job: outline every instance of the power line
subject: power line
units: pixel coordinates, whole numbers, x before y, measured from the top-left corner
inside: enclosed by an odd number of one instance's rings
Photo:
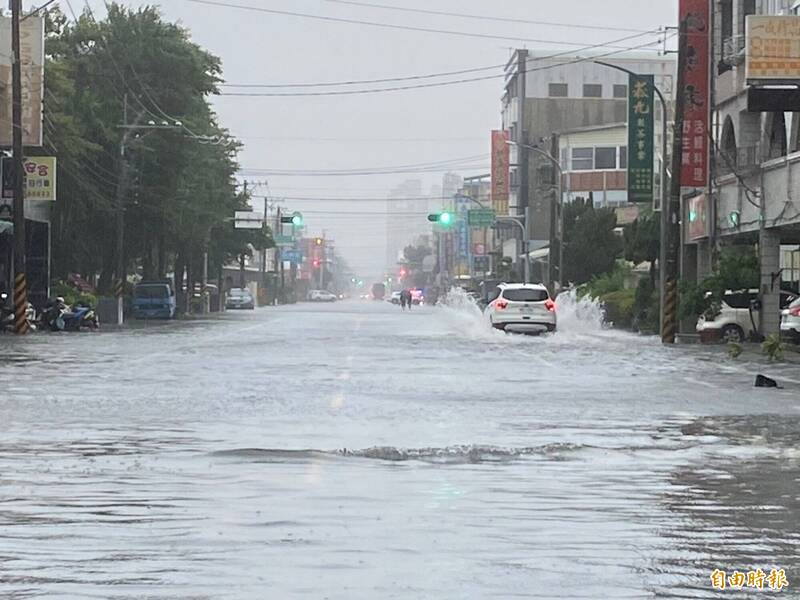
[[[386,23],[328,16],[264,8],[238,4],[222,2],[214,0],[184,0],[193,3],[218,7],[286,16],[290,16],[332,22],[363,25],[381,28],[411,31],[496,40],[517,41],[543,44],[583,46],[585,42],[572,42],[561,40],[547,40],[528,38],[517,36],[509,36],[449,30]],[[635,48],[621,48],[625,50],[631,50]]]
[[[466,157],[437,161],[380,167],[375,167],[356,169],[345,169],[329,170],[315,169],[301,170],[259,169],[242,167],[241,171],[251,173],[258,173],[266,175],[281,175],[290,176],[301,175],[324,176],[341,176],[367,174],[382,174],[396,172],[407,169],[427,169],[446,170],[450,168],[457,168],[472,164],[479,160],[485,160],[489,155],[482,154]]]
[[[496,69],[504,67],[503,63],[489,66],[471,68],[452,71],[410,76],[376,79],[354,80],[335,82],[331,82],[283,84],[243,84],[223,83],[219,87],[251,88],[298,88],[321,87],[333,87],[408,81],[415,80],[420,80],[464,74]]]
[[[403,91],[415,89],[433,88],[505,78],[505,73],[433,83],[360,90],[344,90],[313,92],[222,92],[220,96],[239,97],[299,97],[355,95]],[[604,58],[623,53],[629,50],[643,49],[661,43],[661,38],[638,46],[585,57],[550,65],[531,68],[524,71],[526,73],[548,70],[582,62],[590,62],[600,58]],[[607,45],[600,44],[583,48],[588,50]],[[535,60],[541,60],[563,56],[563,53]],[[200,0],[186,0],[190,1],[202,1]]]
[[[250,140],[266,140],[276,142],[312,142],[319,143],[324,142],[347,143],[442,143],[465,142],[488,141],[488,137],[464,137],[442,138],[332,138],[310,137],[285,137],[236,135],[237,139]]]
[[[298,177],[329,177],[372,176],[402,174],[433,173],[440,173],[444,171],[457,168],[460,171],[486,171],[489,167],[485,164],[477,165],[465,165],[461,166],[417,168],[401,169],[381,171],[374,171],[335,173],[317,173],[277,172],[261,169],[262,170],[241,168],[239,172],[244,175],[263,176]]]
[[[629,32],[642,32],[639,30],[630,28],[564,23],[513,18],[450,12],[378,4],[348,0],[323,0],[330,3],[382,9],[412,13],[451,17],[518,24],[527,24],[590,30]]]
[[[411,203],[418,202],[431,202],[435,201],[448,202],[454,202],[453,197],[433,196],[407,197],[334,197],[308,196],[285,196],[281,195],[278,199],[293,202],[371,202],[382,203],[405,202]],[[470,197],[479,200],[489,198],[489,194],[482,194]],[[270,199],[274,196],[252,196],[252,198],[265,199]]]

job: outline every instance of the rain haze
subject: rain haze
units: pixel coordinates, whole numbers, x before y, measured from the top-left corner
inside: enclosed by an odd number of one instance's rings
[[[0,208],[0,599],[407,600],[799,598],[800,564],[800,127],[794,90],[757,85],[781,70],[758,48],[787,53],[782,69],[800,87],[800,0],[558,0],[164,0],[161,7],[97,0],[56,0],[65,18],[37,18],[14,0],[0,24],[0,127],[13,144],[3,150]],[[214,97],[216,64],[208,54],[221,58],[223,79]],[[745,25],[764,25],[746,41]],[[237,157],[227,135],[244,143]]]
[[[386,264],[386,227],[406,232],[415,220],[424,220],[426,206],[422,203],[418,216],[407,213],[387,224],[385,198],[396,185],[419,178],[423,197],[440,191],[444,172],[451,171],[464,176],[489,174],[490,130],[500,128],[500,100],[503,89],[503,68],[515,47],[555,53],[573,50],[579,55],[583,49],[634,35],[630,30],[655,30],[674,24],[677,1],[639,3],[647,10],[631,10],[631,2],[576,0],[557,2],[509,0],[491,3],[473,0],[425,2],[350,2],[307,0],[203,3],[186,0],[171,0],[160,4],[167,18],[181,21],[195,41],[222,59],[226,83],[251,86],[340,82],[400,78],[496,66],[497,68],[427,80],[313,88],[223,87],[222,92],[246,94],[215,99],[222,124],[246,145],[241,155],[242,179],[260,184],[255,193],[286,200],[281,205],[304,212],[310,235],[325,234],[336,239],[337,249],[359,275],[375,278],[395,266]],[[279,97],[246,96],[259,93],[295,94],[377,89],[486,77],[483,81],[383,93]],[[323,17],[467,33],[475,36],[398,29],[249,10],[244,7],[308,14]],[[424,14],[380,7],[390,7],[595,27],[591,29]],[[302,171],[369,171],[377,168],[408,172],[358,176],[304,176]],[[655,34],[614,44],[634,46],[659,38]],[[292,177],[269,172],[292,171]],[[101,15],[102,2],[92,2]],[[453,161],[443,168],[433,164]],[[81,1],[72,0],[76,12]]]

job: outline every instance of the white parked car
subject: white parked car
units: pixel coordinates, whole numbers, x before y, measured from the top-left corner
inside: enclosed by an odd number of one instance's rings
[[[800,343],[800,297],[789,304],[782,312],[781,327],[781,335],[791,340],[796,343]]]
[[[487,306],[485,312],[492,327],[506,331],[514,331],[530,333],[553,332],[557,330],[557,322],[555,302],[551,299],[547,288],[540,284],[500,284],[489,294]]]
[[[392,292],[391,296],[386,300],[390,302],[393,304],[398,305],[400,304],[401,291],[394,291],[396,292]]]
[[[336,295],[326,290],[312,290],[308,292],[307,300],[314,302],[334,302],[338,299]]]
[[[756,331],[759,320],[759,312],[750,310],[751,303],[759,299],[758,289],[748,289],[750,290],[726,291],[720,305],[720,312],[712,318],[702,315],[698,319],[695,330],[700,334],[703,341],[711,341],[715,339],[720,339],[725,342],[734,342],[739,343],[745,341]],[[780,308],[785,310],[798,296],[786,291],[780,291]]]

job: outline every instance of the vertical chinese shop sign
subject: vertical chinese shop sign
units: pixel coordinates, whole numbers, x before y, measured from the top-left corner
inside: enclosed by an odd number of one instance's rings
[[[654,77],[650,75],[631,75],[629,79],[628,122],[628,202],[653,202],[654,155]]]
[[[710,79],[709,54],[710,24],[710,0],[680,0],[680,21],[686,23],[687,34],[683,93],[685,104],[683,127],[681,185],[689,187],[706,188],[709,178]]]

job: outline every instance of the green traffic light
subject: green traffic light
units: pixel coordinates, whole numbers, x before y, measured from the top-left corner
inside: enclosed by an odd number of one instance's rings
[[[296,227],[301,227],[303,224],[303,217],[300,215],[294,215],[292,218],[292,224]]]
[[[429,214],[427,218],[430,222],[439,224],[442,226],[446,227],[454,223],[454,217],[453,213],[446,212],[439,213]]]

